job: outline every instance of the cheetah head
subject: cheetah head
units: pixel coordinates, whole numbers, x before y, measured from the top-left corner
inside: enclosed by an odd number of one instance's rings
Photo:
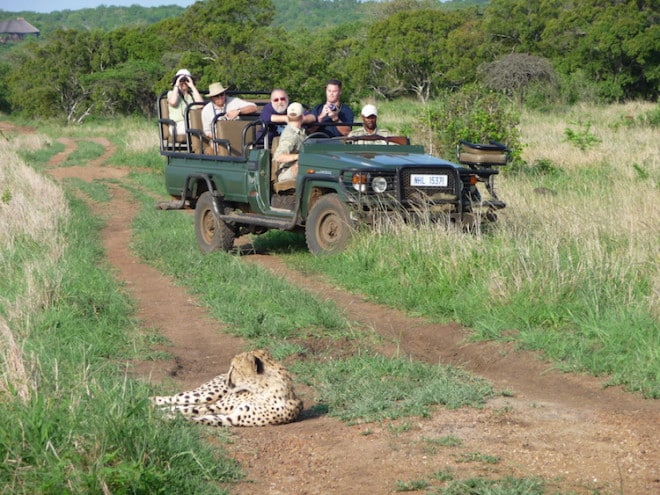
[[[284,381],[290,386],[292,382],[287,371],[278,363],[273,358],[267,350],[256,350],[239,354],[232,360],[229,371],[227,375],[227,385],[229,389],[246,388],[254,391],[255,388],[262,390],[272,388],[278,381],[280,386]]]

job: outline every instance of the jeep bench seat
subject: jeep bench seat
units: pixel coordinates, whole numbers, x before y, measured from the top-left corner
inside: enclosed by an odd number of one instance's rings
[[[249,131],[249,136],[246,136],[246,143],[243,142],[243,130],[253,119],[240,119],[238,120],[218,120],[215,124],[215,135],[212,141],[212,148],[211,153],[221,156],[225,156],[240,157],[244,156],[244,147],[248,143],[256,141],[256,128],[252,127]]]
[[[188,105],[186,112],[187,131],[189,143],[189,152],[200,154],[203,153],[203,147],[204,137],[202,120],[201,115],[202,108],[205,102],[196,102]]]
[[[177,134],[175,129],[174,133],[171,132],[171,127],[176,127],[175,122],[169,118],[169,108],[167,100],[167,91],[160,96],[158,103],[159,107],[159,120],[161,144],[161,149],[166,150],[184,150],[187,146],[187,136],[184,134]]]

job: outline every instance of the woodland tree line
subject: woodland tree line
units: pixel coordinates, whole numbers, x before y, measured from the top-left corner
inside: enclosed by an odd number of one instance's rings
[[[372,96],[383,98],[414,97],[424,102],[448,93],[481,88],[499,92],[524,104],[572,103],[578,101],[618,101],[637,98],[657,100],[660,77],[660,14],[655,0],[502,0],[440,3],[432,0],[400,0],[362,3],[354,1],[316,2],[354,10],[353,20],[300,28],[300,16],[317,15],[303,11],[302,2],[286,2],[291,22],[275,22],[277,0],[205,0],[194,4],[173,17],[111,29],[56,29],[43,38],[15,44],[0,51],[0,110],[27,116],[57,116],[76,123],[88,117],[124,114],[154,115],[156,95],[169,88],[171,79],[178,68],[189,68],[203,91],[214,80],[236,90],[266,90],[283,86],[293,99],[312,104],[322,97],[326,80],[331,77],[343,80],[345,96],[356,105],[361,98]],[[290,9],[292,3],[301,5],[298,15]]]

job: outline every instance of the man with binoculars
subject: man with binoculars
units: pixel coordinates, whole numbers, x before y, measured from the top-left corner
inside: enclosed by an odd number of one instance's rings
[[[167,96],[169,111],[169,118],[174,121],[176,125],[171,127],[170,132],[179,136],[185,136],[185,110],[188,104],[194,102],[202,102],[203,98],[200,94],[195,85],[190,72],[186,69],[180,69],[173,78],[173,88],[169,91]]]

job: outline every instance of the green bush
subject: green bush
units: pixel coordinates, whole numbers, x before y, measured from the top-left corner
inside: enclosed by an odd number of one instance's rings
[[[566,141],[581,149],[579,150],[586,151],[603,141],[600,138],[591,132],[591,122],[582,123],[581,120],[572,124],[577,125],[578,129],[566,128],[565,131]]]
[[[520,117],[510,100],[500,94],[486,90],[478,86],[468,86],[456,92],[448,93],[442,99],[442,103],[437,107],[430,109],[428,119],[428,124],[431,128],[439,150],[438,154],[447,159],[454,159],[456,146],[459,140],[481,143],[486,143],[492,140],[506,144],[512,151],[512,157],[514,161],[520,159],[521,148],[520,135],[517,127],[520,121]]]

